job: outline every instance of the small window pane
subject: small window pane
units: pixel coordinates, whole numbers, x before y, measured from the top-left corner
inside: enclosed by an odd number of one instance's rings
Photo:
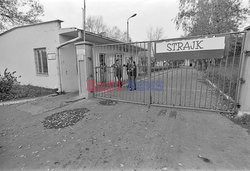
[[[48,69],[47,56],[46,49],[44,48],[40,48],[42,49],[36,49],[34,50],[35,54],[35,60],[36,70],[37,74],[48,74]]]
[[[45,49],[42,51],[42,57],[43,67],[43,71],[44,73],[48,73],[48,68],[47,61],[47,57]]]
[[[37,54],[38,54],[38,73],[42,73],[42,63],[41,54],[39,50]]]

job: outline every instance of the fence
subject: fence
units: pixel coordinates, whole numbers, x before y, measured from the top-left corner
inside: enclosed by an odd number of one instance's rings
[[[198,57],[189,56],[184,53],[176,59],[170,56],[164,56],[158,59],[157,52],[157,44],[164,41],[183,40],[191,40],[196,38],[188,38],[155,41],[126,43],[103,45],[96,46],[94,52],[94,61],[95,75],[94,79],[95,97],[100,98],[114,99],[124,101],[145,104],[174,107],[221,111],[233,111],[237,105],[238,101],[239,77],[239,73],[241,68],[242,46],[244,42],[245,32],[234,33],[219,35],[213,35],[209,37],[225,37],[226,43],[225,49],[222,56],[218,57],[208,53],[203,56],[202,52]],[[131,91],[127,71],[127,66],[128,60],[132,57],[135,63],[137,71],[136,76],[131,79],[135,79],[136,89]],[[118,78],[115,72],[115,61],[120,61],[122,69],[122,87],[118,83]],[[99,65],[105,63],[105,73]],[[198,38],[205,38],[200,36]]]

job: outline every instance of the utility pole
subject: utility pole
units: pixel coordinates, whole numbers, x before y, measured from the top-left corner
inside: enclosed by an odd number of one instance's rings
[[[86,30],[85,32],[86,28],[86,4],[85,0],[84,0],[84,4],[83,13],[83,40],[85,43],[86,39]]]

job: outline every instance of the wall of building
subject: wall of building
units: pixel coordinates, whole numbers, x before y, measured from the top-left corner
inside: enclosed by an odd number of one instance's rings
[[[2,73],[5,68],[8,68],[9,71],[15,71],[22,77],[18,80],[23,84],[28,84],[45,87],[52,88],[57,88],[59,85],[59,81],[57,69],[57,62],[56,58],[48,61],[48,75],[37,75],[36,70],[34,52],[34,48],[46,48],[46,53],[52,53],[56,55],[57,51],[56,48],[59,44],[59,37],[58,33],[60,28],[60,22],[51,22],[42,24],[19,28],[1,35],[0,36],[0,72]]]

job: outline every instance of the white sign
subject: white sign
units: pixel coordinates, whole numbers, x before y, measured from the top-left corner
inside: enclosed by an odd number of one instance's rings
[[[211,37],[213,38],[208,38],[192,39],[180,40],[168,41],[156,43],[156,53],[164,53],[177,52],[194,51],[211,50],[215,50],[224,49],[225,47],[225,37]]]
[[[55,60],[56,58],[56,53],[49,53],[47,54],[48,60]]]
[[[78,49],[77,47],[76,51],[77,55],[77,59],[80,60],[84,60],[85,53],[85,49]]]

